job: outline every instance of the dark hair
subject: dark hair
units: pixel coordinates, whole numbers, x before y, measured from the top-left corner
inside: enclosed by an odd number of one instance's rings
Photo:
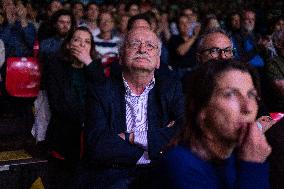
[[[184,127],[181,129],[179,134],[171,141],[170,146],[176,145],[181,143],[185,145],[190,145],[190,141],[195,138],[200,139],[202,136],[202,131],[198,124],[199,115],[203,108],[207,106],[211,98],[216,85],[217,78],[222,74],[229,71],[233,70],[237,70],[248,73],[251,75],[254,84],[259,96],[260,94],[260,89],[259,85],[258,76],[253,68],[247,64],[232,59],[230,60],[212,60],[205,64],[200,66],[194,73],[187,78],[185,83],[186,87],[186,104],[185,111],[186,109],[185,118],[186,118]]]
[[[76,25],[75,19],[73,15],[70,11],[62,9],[57,11],[52,15],[51,20],[51,22],[52,26],[56,32],[56,24],[58,20],[61,16],[68,16],[70,17],[71,23],[70,32],[72,29],[73,31]]]
[[[88,10],[90,6],[94,5],[98,7],[99,9],[99,5],[97,3],[93,2],[89,2],[86,6],[86,12]]]
[[[132,1],[128,3],[127,3],[125,7],[125,11],[128,12],[129,12],[130,9],[132,5],[137,5],[139,8],[139,3],[136,1]]]
[[[149,15],[148,15],[145,13],[141,14],[138,14],[134,16],[131,17],[128,22],[127,29],[128,31],[132,29],[134,24],[136,20],[145,20],[149,25],[150,27],[151,25],[151,23]]]
[[[115,18],[112,12],[108,11],[103,11],[99,13],[98,18],[97,20],[98,24],[99,25],[101,21],[101,15],[105,14],[109,14],[111,17],[113,21],[114,22],[115,22]]]
[[[92,60],[97,59],[97,53],[95,49],[95,46],[92,33],[90,31],[87,27],[81,26],[76,28],[70,32],[68,34],[66,38],[63,42],[61,47],[59,55],[60,59],[67,63],[70,62],[71,58],[70,50],[67,47],[68,43],[69,44],[75,33],[75,32],[79,31],[83,31],[88,32],[91,38],[91,48],[90,53]]]
[[[72,3],[71,6],[72,11],[73,10],[76,4],[80,4],[83,8],[84,9],[85,8],[84,4],[80,1],[76,1]]]
[[[61,4],[62,4],[60,0],[53,0],[49,2],[47,8],[47,10],[51,10],[51,6],[53,2],[57,2]]]

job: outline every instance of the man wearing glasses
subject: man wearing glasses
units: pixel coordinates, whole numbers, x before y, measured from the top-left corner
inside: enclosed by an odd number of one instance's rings
[[[118,74],[109,78],[103,83],[96,86],[90,86],[87,101],[87,111],[85,127],[86,141],[86,157],[87,167],[82,174],[90,173],[89,181],[93,180],[94,182],[84,188],[115,188],[119,189],[136,188],[149,188],[144,184],[150,184],[148,180],[151,176],[152,171],[155,170],[155,162],[161,155],[160,151],[166,145],[176,132],[178,123],[182,121],[184,101],[180,82],[175,79],[154,74],[155,69],[159,69],[160,63],[161,44],[155,33],[148,28],[144,27],[138,27],[129,31],[123,42],[120,52],[120,63],[122,67],[122,73]]]
[[[233,44],[227,34],[223,30],[219,29],[215,29],[209,31],[201,36],[198,42],[197,47],[197,59],[199,63],[204,63],[210,61],[208,60],[217,59],[229,59],[233,58],[234,54]]]

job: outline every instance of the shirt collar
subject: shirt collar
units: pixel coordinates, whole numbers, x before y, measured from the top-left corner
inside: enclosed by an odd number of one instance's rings
[[[155,83],[155,77],[153,77],[151,81],[149,83],[145,88],[142,94],[141,95],[137,95],[133,93],[133,90],[132,92],[126,80],[122,74],[123,82],[126,92],[126,95],[136,96],[140,96],[146,92],[144,91],[149,91],[154,87]]]

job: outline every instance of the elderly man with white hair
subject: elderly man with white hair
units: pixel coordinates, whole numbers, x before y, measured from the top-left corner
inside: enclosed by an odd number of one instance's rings
[[[107,78],[104,83],[97,85],[90,85],[87,103],[87,112],[85,125],[87,170],[83,171],[85,175],[89,171],[93,175],[94,181],[91,186],[95,188],[115,188],[119,189],[134,188],[148,188],[144,184],[149,184],[148,180],[155,165],[155,163],[161,155],[162,148],[166,145],[176,132],[183,116],[184,103],[181,85],[178,81],[170,77],[164,77],[154,74],[155,69],[158,69],[160,65],[160,56],[161,46],[158,38],[154,32],[147,28],[143,27],[138,27],[129,31],[124,40],[120,52],[120,63],[122,67],[122,73],[117,77]]]

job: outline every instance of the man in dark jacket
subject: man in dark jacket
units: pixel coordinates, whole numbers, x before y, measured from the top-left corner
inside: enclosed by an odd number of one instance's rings
[[[95,179],[91,185],[95,188],[132,188],[145,187],[141,185],[146,183],[151,171],[155,165],[155,161],[160,157],[162,148],[166,145],[176,132],[183,116],[184,102],[180,83],[168,77],[159,77],[154,75],[154,71],[159,68],[160,62],[160,54],[161,46],[157,37],[149,28],[139,27],[130,31],[126,37],[124,43],[120,52],[121,56],[120,61],[122,68],[122,74],[118,77],[110,79],[99,85],[90,85],[87,101],[87,110],[85,127],[86,143],[86,158],[88,163],[88,167]]]

